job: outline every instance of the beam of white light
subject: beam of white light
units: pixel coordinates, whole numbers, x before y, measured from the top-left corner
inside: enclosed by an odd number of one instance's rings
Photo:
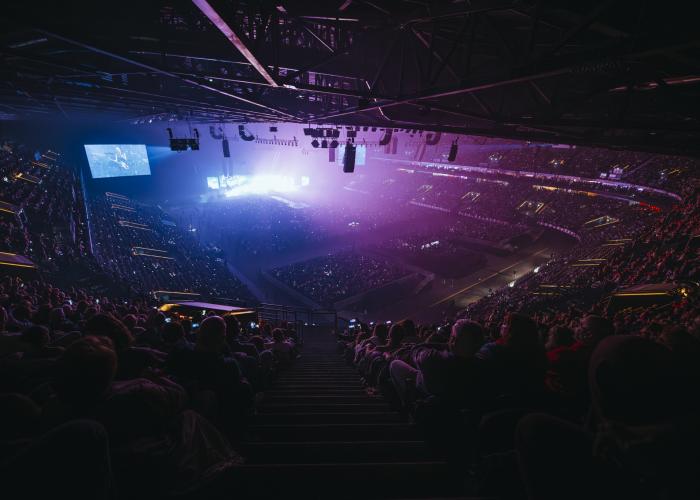
[[[249,195],[267,195],[273,193],[287,193],[296,191],[300,188],[295,182],[294,178],[289,176],[273,175],[261,175],[259,176],[235,176],[228,183],[228,187],[225,192],[225,197],[237,197]]]

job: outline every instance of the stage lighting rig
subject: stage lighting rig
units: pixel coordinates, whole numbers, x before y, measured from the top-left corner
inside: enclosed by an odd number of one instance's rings
[[[190,138],[175,138],[173,134],[172,128],[169,127],[166,129],[169,135],[169,143],[171,151],[178,151],[176,152],[191,150],[199,150],[199,133],[197,129],[193,129],[194,137]]]
[[[247,133],[247,132],[244,125],[239,125],[238,127],[239,131],[239,135],[243,141],[247,141],[248,142],[255,140],[255,136],[252,134]]]
[[[337,139],[340,137],[340,130],[336,128],[304,128],[304,135],[314,137],[310,145],[314,148],[338,148],[338,143]],[[332,141],[327,141],[329,137]]]

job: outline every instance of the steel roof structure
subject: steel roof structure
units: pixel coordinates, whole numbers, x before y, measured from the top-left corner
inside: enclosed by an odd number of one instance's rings
[[[184,0],[100,2],[73,1],[36,3],[30,0],[3,3],[1,53],[0,118],[78,117],[100,113],[105,119],[135,122],[146,120],[186,120],[215,123],[262,121],[354,125],[430,130],[548,142],[582,144],[698,154],[700,150],[700,36],[687,3],[614,0],[569,1],[539,0],[364,0],[284,1]]]

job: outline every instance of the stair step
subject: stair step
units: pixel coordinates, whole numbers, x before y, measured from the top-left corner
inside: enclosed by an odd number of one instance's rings
[[[302,358],[293,365],[296,366],[348,366],[343,359],[339,358],[338,359],[310,360],[306,358]]]
[[[268,391],[293,391],[297,390],[304,391],[322,391],[320,392],[331,390],[360,390],[364,391],[365,389],[363,385],[359,383],[331,384],[333,383],[322,384],[314,383],[310,383],[305,384],[301,383],[296,383],[292,385],[288,384],[276,384],[268,389]]]
[[[377,424],[271,424],[251,425],[250,430],[251,434],[258,437],[257,441],[327,441],[350,440],[374,440],[378,439],[389,440],[395,439],[402,440],[409,440],[415,436],[415,430],[410,424],[381,423]]]
[[[255,421],[258,424],[278,424],[278,425],[302,423],[307,424],[319,423],[320,424],[362,424],[385,423],[404,423],[406,420],[397,413],[388,411],[382,412],[373,412],[356,413],[322,412],[287,412],[261,413],[256,416]]]
[[[279,384],[286,384],[309,383],[311,382],[319,384],[323,383],[326,384],[334,384],[332,383],[343,384],[360,383],[360,379],[356,374],[351,376],[341,377],[307,377],[303,376],[293,377],[286,377],[281,378],[276,382]]]
[[[272,398],[281,395],[335,395],[358,396],[366,395],[365,389],[359,388],[346,388],[327,387],[323,388],[273,388],[265,392],[266,396]]]
[[[285,412],[310,412],[333,413],[342,413],[353,412],[360,413],[375,412],[389,408],[387,403],[380,400],[374,401],[370,400],[363,403],[353,403],[349,404],[341,403],[280,403],[275,400],[268,402],[264,401],[260,406],[260,413]]]
[[[460,474],[444,462],[425,462],[366,463],[317,463],[295,464],[255,464],[245,465],[232,469],[231,473],[236,479],[237,491],[245,491],[248,498],[294,498],[298,497],[317,499],[326,498],[341,499],[402,497],[413,498],[429,495],[433,496],[458,495],[464,492],[464,474]]]
[[[250,443],[242,449],[242,453],[250,463],[281,463],[300,464],[312,462],[339,463],[366,462],[409,462],[425,460],[430,460],[435,455],[423,441],[327,441],[325,442],[270,442]]]
[[[246,464],[226,472],[223,476],[222,498],[230,491],[246,491],[246,499],[303,498],[310,500],[378,498],[464,499],[467,474],[462,466],[456,467],[443,461],[441,455],[422,440],[416,427],[407,423],[404,417],[393,411],[385,399],[367,393],[356,369],[348,364],[339,353],[335,338],[328,330],[310,329],[305,334],[305,345],[301,357],[285,370],[264,395],[253,424],[248,428],[250,439],[241,445],[241,453],[248,459]]]
[[[323,380],[313,380],[301,381],[295,380],[291,382],[286,381],[284,382],[278,382],[270,388],[273,389],[326,389],[330,388],[339,389],[362,389],[362,385],[358,380],[352,381],[348,380],[343,382],[330,382]]]
[[[339,367],[335,366],[333,367],[323,368],[319,367],[309,368],[296,368],[291,369],[286,372],[289,375],[314,375],[318,374],[333,375],[353,375],[357,376],[357,371],[346,367]]]
[[[274,402],[294,404],[292,403],[344,403],[348,404],[357,403],[364,403],[374,401],[382,401],[382,398],[373,398],[367,395],[361,396],[335,395],[328,394],[322,395],[274,395]],[[273,400],[271,396],[269,400]]]
[[[354,367],[346,364],[340,363],[330,363],[326,364],[314,363],[315,364],[303,365],[295,364],[290,370],[311,370],[315,371],[328,370],[341,370],[354,371],[355,369]]]

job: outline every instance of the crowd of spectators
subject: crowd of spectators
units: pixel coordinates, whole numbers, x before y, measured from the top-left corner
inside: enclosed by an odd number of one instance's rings
[[[602,228],[598,239],[584,242],[565,255],[551,261],[519,281],[518,286],[505,288],[470,306],[462,315],[497,324],[506,312],[513,309],[533,313],[553,310],[573,304],[581,308],[591,307],[606,294],[620,287],[666,283],[675,283],[681,285],[699,281],[697,246],[694,236],[698,230],[698,195],[695,189],[689,188],[684,203],[677,205],[666,213],[656,214],[651,225],[638,226],[633,238],[620,238],[619,226],[613,225]],[[621,321],[635,323],[635,312],[619,312],[624,316]]]
[[[700,381],[700,305],[696,283],[700,282],[700,193],[688,176],[692,163],[683,162],[678,173],[667,172],[684,201],[660,211],[626,200],[532,187],[534,182],[428,181],[416,175],[412,181],[380,184],[383,198],[403,201],[393,205],[397,213],[413,201],[466,217],[450,230],[459,236],[491,239],[494,221],[471,222],[475,216],[504,221],[499,238],[538,220],[579,231],[581,243],[525,276],[434,325],[417,325],[409,320],[360,326],[338,335],[341,354],[358,370],[370,392],[383,394],[456,459],[470,464],[480,492],[487,496],[526,495],[531,498],[696,498],[700,493],[697,477],[700,405],[695,389]],[[264,324],[252,332],[232,316],[208,316],[198,324],[188,317],[166,316],[139,293],[156,288],[203,291],[222,297],[245,297],[244,285],[228,276],[221,251],[204,246],[181,224],[175,226],[159,208],[100,195],[89,201],[97,263],[116,280],[134,285],[126,298],[98,295],[76,286],[59,288],[42,279],[0,277],[0,470],[8,492],[20,487],[29,498],[69,491],[77,498],[130,498],[188,494],[204,488],[243,461],[236,449],[261,392],[298,353],[297,334],[291,326]],[[2,170],[1,200],[24,208],[29,223],[7,219],[0,226],[2,249],[25,254],[50,269],[68,261],[87,260],[81,194],[75,174],[26,162],[20,148],[7,144],[0,153]],[[382,258],[347,251],[271,270],[273,276],[327,308],[347,297],[382,286],[407,274],[406,270]],[[624,286],[668,284],[684,291],[665,304],[612,308],[606,298]],[[613,159],[574,150],[563,164],[624,164],[622,176],[656,184],[646,173],[663,160],[631,154]],[[434,235],[418,232],[392,242],[417,252]],[[140,254],[135,248],[159,252],[162,258]],[[20,180],[19,172],[42,182]],[[604,224],[587,224],[602,217]]]
[[[79,180],[74,169],[63,162],[58,154],[50,151],[43,152],[32,151],[25,145],[6,141],[0,149],[0,201],[8,204],[0,213],[0,251],[21,254],[48,271],[54,271],[81,260],[87,253],[86,243],[85,210],[81,208],[82,196]]]
[[[699,465],[695,450],[699,442],[696,426],[700,402],[690,388],[699,382],[700,339],[697,324],[688,330],[671,321],[652,329],[630,330],[595,312],[581,311],[569,320],[554,316],[547,319],[511,312],[504,317],[496,334],[470,318],[439,327],[417,326],[409,319],[393,325],[361,326],[338,337],[342,355],[355,366],[372,392],[379,392],[411,417],[439,447],[474,473],[473,493],[496,497],[560,498],[563,490],[568,498],[621,498],[633,493],[636,498],[692,498],[700,489],[693,469]],[[586,482],[576,482],[583,472]]]
[[[331,309],[335,303],[358,294],[362,292],[378,288],[409,274],[405,269],[384,258],[352,252],[340,252],[333,254],[314,258],[310,260],[291,264],[283,267],[272,269],[271,274],[277,279],[308,297],[318,304]]]
[[[388,259],[406,262],[445,277],[464,276],[479,266],[472,247],[475,240],[505,248],[520,235],[530,234],[510,249],[532,241],[541,233],[543,225],[554,226],[579,236],[585,254],[612,239],[631,239],[654,218],[659,209],[638,201],[633,193],[592,193],[587,187],[571,182],[546,182],[529,179],[503,179],[478,175],[437,175],[429,171],[397,169],[387,178],[364,174],[350,181],[348,192],[336,198],[336,204],[320,203],[313,207],[293,208],[277,200],[258,198],[235,200],[214,204],[195,217],[201,229],[221,232],[222,247],[229,249],[240,259],[250,256],[275,255],[331,243],[334,236],[350,237],[360,252],[377,250]],[[385,284],[386,280],[370,278],[363,286],[348,287],[345,282],[361,280],[362,272],[343,272],[335,293],[329,295],[329,271],[333,277],[338,270],[325,269],[323,259],[303,260],[271,273],[317,303],[319,298],[325,297],[324,308],[351,295],[359,288],[366,290]],[[363,244],[363,235],[381,231],[383,238],[379,244]],[[375,268],[370,276],[380,272]]]
[[[132,293],[142,293],[157,290],[204,293],[209,296],[246,302],[250,302],[254,299],[246,286],[228,270],[223,253],[217,248],[200,243],[195,234],[184,227],[173,222],[159,207],[135,202],[122,196],[101,193],[92,197],[89,204],[95,255],[102,268],[120,283],[128,284]]]
[[[293,208],[278,200],[258,196],[226,199],[222,202],[204,204],[192,210],[182,210],[177,212],[180,223],[188,223],[195,227],[213,241],[217,241],[221,247],[225,247],[232,257],[239,258],[274,255],[290,251],[318,241],[324,236],[322,231],[311,222],[308,211]]]
[[[384,228],[408,217],[411,212],[420,212],[416,207],[395,206],[381,204],[381,198],[376,192],[377,198],[371,203],[358,203],[367,192],[360,193],[344,190],[331,198],[321,193],[312,194],[307,202],[293,202],[282,197],[248,196],[228,198],[198,205],[194,207],[174,207],[171,211],[180,224],[195,227],[207,238],[226,250],[231,257],[236,259],[274,257],[308,249],[326,243],[365,234],[380,228]],[[305,201],[303,193],[300,198]]]
[[[639,165],[638,167],[623,174],[623,180],[629,183],[655,187],[672,191],[677,193],[681,191],[687,178],[692,175],[697,162],[694,158],[668,155],[651,155],[648,160]]]
[[[699,464],[695,451],[700,442],[696,423],[700,413],[700,399],[692,389],[700,382],[700,303],[696,284],[700,279],[700,255],[696,237],[700,228],[700,191],[687,188],[684,201],[660,216],[630,244],[615,247],[596,265],[586,269],[583,280],[556,289],[558,293],[534,294],[543,283],[552,283],[577,260],[573,257],[554,260],[514,287],[505,287],[460,312],[455,319],[440,325],[416,325],[409,319],[396,324],[359,325],[339,335],[339,346],[345,359],[356,367],[371,392],[379,392],[404,411],[453,457],[473,467],[477,492],[484,495],[558,499],[565,490],[567,498],[619,498],[631,495],[641,498],[690,498],[700,493],[700,483],[692,471]],[[667,282],[685,290],[671,302],[613,308],[605,297],[624,286]],[[585,484],[576,481],[584,473]],[[576,491],[567,488],[576,482]]]
[[[236,449],[263,390],[298,354],[298,340],[294,325],[262,323],[254,330],[247,329],[232,315],[191,318],[180,315],[166,316],[145,299],[121,300],[93,296],[81,289],[62,290],[43,282],[4,277],[0,282],[0,441],[0,472],[6,492],[21,491],[26,499],[67,494],[74,498],[148,498],[197,493],[243,461]],[[40,482],[34,475],[41,470]]]

